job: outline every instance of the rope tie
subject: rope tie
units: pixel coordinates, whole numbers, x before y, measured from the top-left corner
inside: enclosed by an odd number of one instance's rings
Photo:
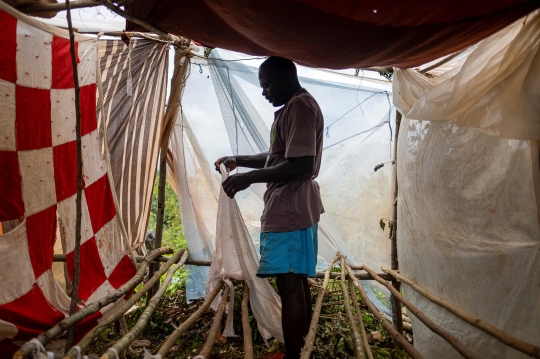
[[[77,358],[75,359],[81,359],[81,348],[78,346],[74,346],[73,349],[75,349],[77,352]],[[82,359],[88,359],[88,357],[89,356],[86,355],[82,356]],[[53,359],[55,358],[51,358],[49,359]]]
[[[161,354],[157,354],[153,355],[148,351],[145,348],[144,350],[144,354],[143,359],[162,359],[162,358]]]
[[[229,279],[224,278],[224,282],[229,286],[230,290],[229,297],[229,301],[227,311],[227,319],[225,327],[223,331],[223,335],[227,337],[235,337],[236,335],[234,329],[233,322],[234,300],[234,287],[232,283]],[[222,298],[223,301],[226,298]]]
[[[47,357],[47,359],[54,359],[54,353],[46,351],[45,347],[43,345],[38,339],[34,338],[30,340],[29,343],[33,343],[36,347],[36,349],[32,354],[33,358],[38,359],[39,359],[39,356],[37,354],[40,352],[45,353]]]
[[[40,352],[47,353],[47,350],[46,352],[45,348],[41,342],[35,338],[29,341],[31,342],[28,343],[34,343],[35,347],[36,345],[36,350],[32,351],[32,356],[34,359],[38,359],[39,357],[37,354]]]
[[[114,354],[116,359],[120,359],[120,357],[116,349],[114,348],[109,348],[108,351],[110,351]]]

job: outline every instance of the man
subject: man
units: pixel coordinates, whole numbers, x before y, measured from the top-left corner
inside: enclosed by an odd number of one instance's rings
[[[272,126],[269,152],[247,156],[231,156],[218,159],[215,164],[217,171],[222,163],[232,171],[238,166],[252,168],[256,170],[230,176],[223,184],[224,191],[231,198],[240,191],[244,190],[254,183],[267,183],[267,189],[264,196],[264,210],[261,219],[260,266],[256,276],[263,277],[277,277],[277,285],[282,304],[282,322],[287,359],[298,359],[304,343],[304,338],[308,333],[312,312],[311,298],[307,277],[315,277],[318,244],[317,239],[318,224],[323,208],[318,185],[314,180],[318,174],[321,161],[323,134],[323,117],[317,102],[299,83],[296,68],[292,61],[278,57],[270,57],[259,67],[259,81],[263,90],[262,95],[275,107],[284,106],[275,112],[275,118]],[[283,358],[283,353],[277,353],[273,358]]]

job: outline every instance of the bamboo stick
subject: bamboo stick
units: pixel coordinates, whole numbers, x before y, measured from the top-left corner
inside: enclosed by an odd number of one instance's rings
[[[349,295],[345,281],[345,274],[346,270],[345,265],[346,258],[342,254],[340,258],[341,270],[341,276],[340,280],[341,288],[343,293],[344,303],[345,303],[344,308],[348,319],[350,330],[352,331],[354,344],[355,348],[355,359],[366,359],[366,354],[362,346],[362,340],[357,328],[355,320],[350,307],[350,300]]]
[[[112,346],[107,351],[100,359],[117,359],[117,354],[124,352],[129,345],[140,335],[152,316],[172,279],[175,272],[183,266],[188,256],[188,251],[185,251],[179,263],[170,268],[161,286],[149,302],[146,308],[139,318],[137,322],[126,335],[125,335]]]
[[[170,248],[160,248],[162,249],[151,251],[147,256],[147,260],[142,263],[138,268],[135,276],[115,291],[109,294],[105,297],[96,302],[89,304],[86,308],[82,309],[73,315],[68,317],[57,324],[47,331],[39,335],[37,339],[44,347],[54,339],[66,331],[66,330],[82,320],[95,313],[102,308],[116,301],[126,295],[128,291],[132,289],[142,281],[148,266],[148,262],[161,255],[172,252]],[[25,343],[14,355],[13,359],[20,359],[27,358],[35,351],[36,347],[34,343]]]
[[[253,351],[252,332],[251,327],[249,321],[249,311],[248,307],[249,295],[249,288],[248,284],[245,280],[244,283],[243,295],[242,304],[242,322],[244,338],[244,359],[253,359]]]
[[[82,207],[82,192],[83,188],[82,177],[82,155],[81,122],[80,97],[80,90],[78,76],[77,58],[75,52],[75,45],[74,32],[72,24],[71,13],[70,0],[66,0],[67,19],[69,34],[71,62],[75,96],[74,95],[76,123],[75,121],[76,147],[77,171],[76,213],[75,236],[74,261],[73,286],[71,294],[71,298],[69,314],[72,315],[76,313],[78,301],[78,292],[80,280],[80,257],[81,235]],[[67,332],[66,351],[70,348],[73,340],[74,332],[74,327],[70,327]]]
[[[348,281],[350,293],[353,303],[358,321],[360,325],[362,339],[364,344],[364,348],[369,359],[374,359],[371,350],[367,337],[367,335],[365,327],[359,305],[357,295],[354,284],[354,280],[349,276]]]
[[[382,271],[395,277],[397,280],[407,284],[413,289],[434,303],[444,308],[466,322],[483,331],[505,344],[521,352],[536,358],[540,358],[540,348],[513,337],[492,325],[458,308],[447,301],[433,294],[410,279],[401,275],[395,271],[382,266]]]
[[[159,172],[158,195],[158,204],[156,220],[156,227],[154,243],[153,249],[160,248],[162,244],[162,239],[164,224],[165,195],[166,181],[166,170],[167,166],[165,158],[161,158]],[[156,282],[153,288],[148,292],[147,299],[147,306],[153,296],[159,289],[159,284],[160,283]],[[153,273],[159,270],[160,266],[159,261],[156,261],[150,268],[149,274],[150,278],[153,274]]]
[[[301,355],[301,359],[309,359],[312,351],[316,335],[316,331],[319,320],[322,304],[324,297],[325,292],[328,285],[329,280],[330,276],[330,272],[334,264],[340,257],[339,251],[334,258],[330,262],[326,270],[322,287],[319,290],[319,292],[312,317],[308,334],[305,339],[305,343]]]
[[[465,359],[482,359],[464,345],[455,337],[450,333],[436,324],[404,297],[391,285],[387,282],[376,275],[371,269],[364,265],[364,270],[369,273],[380,283],[390,290],[394,297],[401,301],[413,314],[433,332],[439,335],[460,353]]]
[[[193,359],[207,359],[209,356],[213,348],[221,323],[227,304],[227,299],[230,291],[229,286],[226,286],[223,292],[221,301],[217,312],[214,318],[214,321],[208,334],[208,336],[198,356]],[[229,313],[230,316],[233,313]]]
[[[387,322],[383,314],[379,312],[373,303],[369,299],[361,282],[355,279],[354,283],[358,288],[362,296],[363,300],[366,304],[371,313],[376,317],[379,322],[383,327],[394,339],[409,355],[413,359],[424,359],[424,357],[402,336],[391,324]],[[353,275],[352,268],[351,270],[349,266],[347,269],[349,274]]]
[[[204,302],[195,313],[194,313],[185,321],[172,333],[167,338],[157,353],[163,358],[165,357],[178,339],[206,312],[215,298],[222,288],[225,282],[221,281],[216,284],[216,285],[211,292],[207,297]]]
[[[77,345],[82,353],[96,336],[104,330],[110,324],[118,320],[152,287],[155,282],[159,280],[164,273],[176,262],[177,262],[181,255],[188,251],[186,250],[180,250],[166,263],[161,267],[159,271],[155,273],[153,277],[148,280],[141,289],[131,296],[115,313],[99,323],[98,326],[84,336],[82,340]],[[71,348],[64,358],[69,359],[78,358],[78,353],[75,348]],[[142,277],[139,282],[139,284],[142,280]]]

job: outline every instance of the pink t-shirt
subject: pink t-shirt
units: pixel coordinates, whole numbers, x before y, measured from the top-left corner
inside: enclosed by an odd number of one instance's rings
[[[288,158],[311,156],[315,156],[315,164],[313,173],[307,175],[289,182],[281,183],[268,183],[264,198],[265,205],[261,221],[261,232],[281,232],[292,231],[307,228],[318,222],[324,210],[321,200],[319,186],[315,179],[318,175],[321,161],[324,123],[322,113],[316,101],[304,88],[298,90],[287,104],[276,112],[271,131],[270,149],[265,167],[275,166],[283,162]]]

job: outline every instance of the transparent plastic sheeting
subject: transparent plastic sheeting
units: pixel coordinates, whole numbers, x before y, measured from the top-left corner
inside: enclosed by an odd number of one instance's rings
[[[540,14],[536,12],[480,43],[474,51],[451,71],[431,79],[407,70],[396,70],[393,86],[395,105],[405,116],[400,129],[398,156],[399,199],[398,204],[398,254],[401,272],[431,292],[467,312],[493,325],[512,336],[535,345],[540,346],[540,251],[539,198],[540,80]],[[429,301],[405,285],[404,293],[424,314],[449,331],[482,358],[525,358],[529,357],[510,348]],[[411,315],[415,336],[415,347],[427,358],[449,359],[462,357],[449,345]]]
[[[378,164],[391,161],[392,129],[395,118],[391,102],[390,83],[383,79],[372,79],[331,73],[327,71],[299,67],[300,82],[318,101],[325,117],[325,136],[321,171],[318,179],[326,212],[322,217],[319,228],[319,255],[318,270],[322,270],[338,250],[346,255],[350,264],[365,263],[373,268],[390,265],[390,241],[387,230],[383,233],[379,224],[381,218],[391,219],[392,204],[391,185],[391,168],[390,164],[375,173],[373,168]],[[172,170],[180,200],[185,234],[191,254],[196,258],[210,259],[214,247],[219,184],[219,174],[214,170],[213,162],[219,157],[236,154],[253,154],[268,151],[269,131],[275,109],[262,97],[257,74],[261,60],[223,61],[237,59],[237,54],[223,50],[213,50],[210,59],[194,58],[182,102],[182,112],[177,120],[174,133],[171,138]],[[262,197],[265,189],[264,184],[256,184],[236,195],[236,199],[257,252],[259,252],[260,218],[263,207]],[[188,281],[188,300],[203,297],[206,282],[207,268],[189,267],[191,271]]]

